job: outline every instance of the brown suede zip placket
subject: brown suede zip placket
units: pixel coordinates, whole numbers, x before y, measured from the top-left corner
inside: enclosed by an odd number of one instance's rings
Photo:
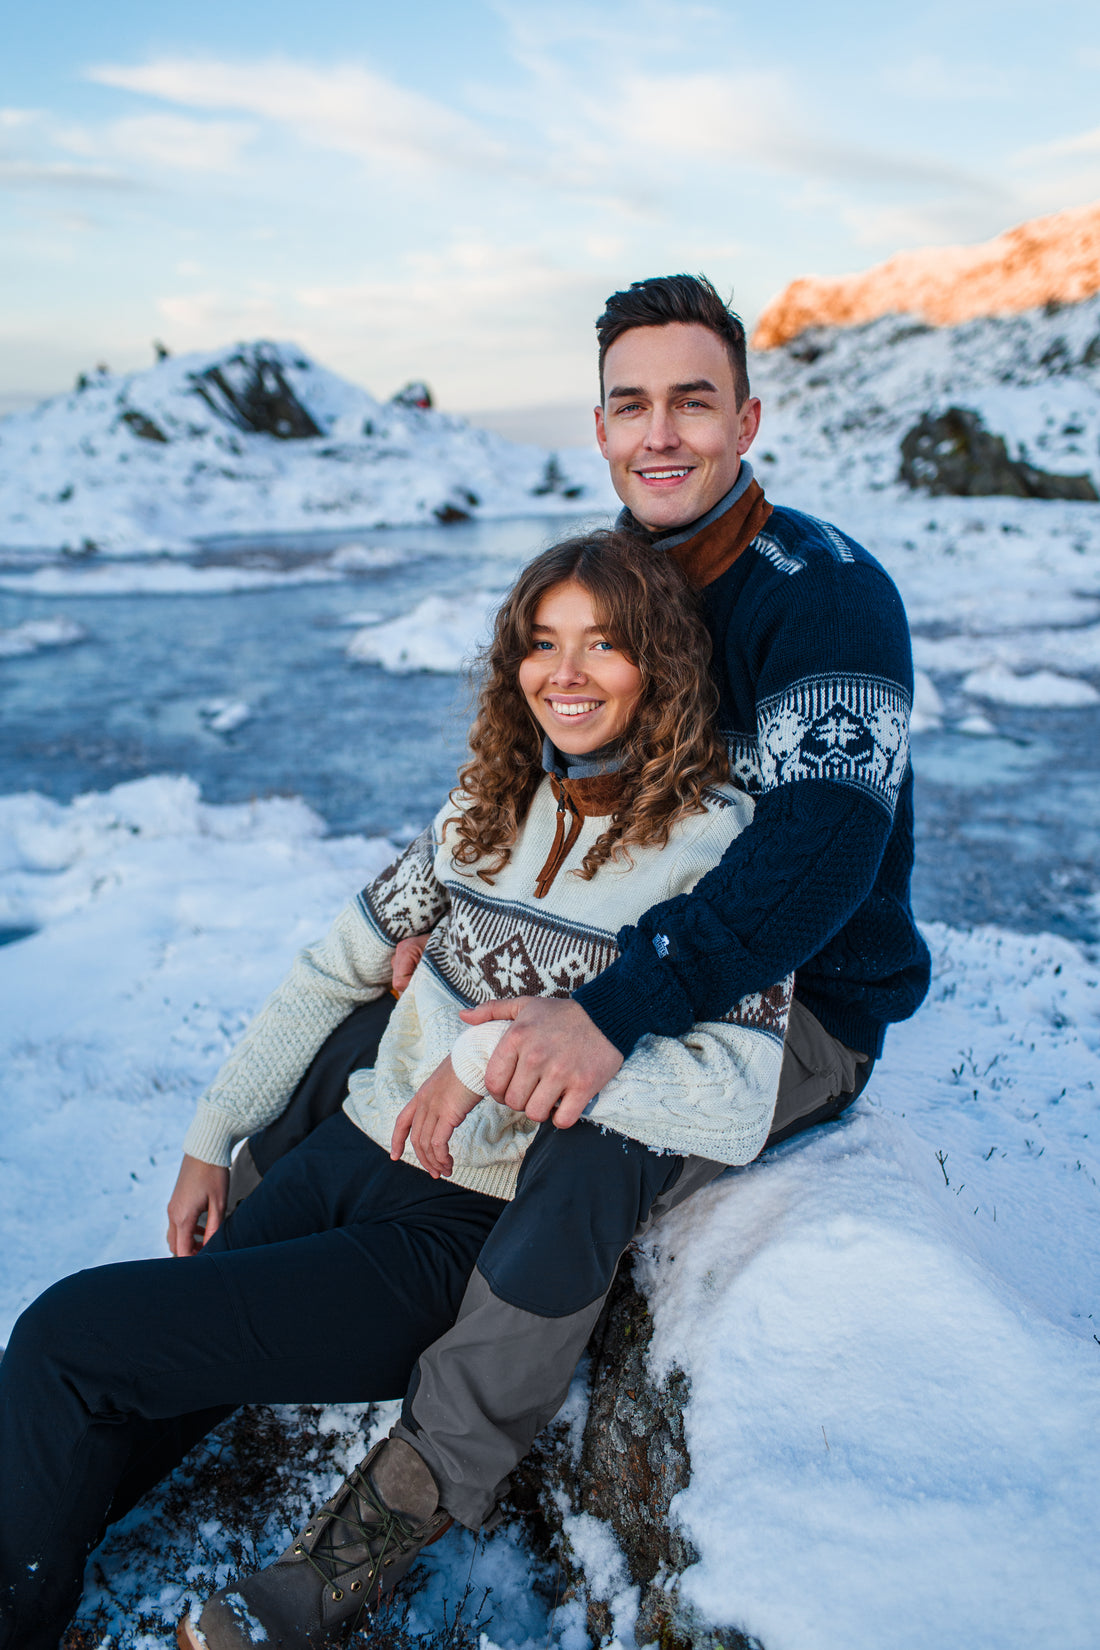
[[[621,801],[622,787],[617,772],[571,780],[550,774],[551,791],[558,803],[554,838],[546,861],[536,881],[535,898],[544,898],[554,881],[558,872],[577,840],[585,817],[606,817],[615,813]]]

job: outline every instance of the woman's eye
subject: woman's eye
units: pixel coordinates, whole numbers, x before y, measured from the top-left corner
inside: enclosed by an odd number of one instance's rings
[[[552,648],[552,644],[548,641],[533,641],[531,649],[532,652],[548,651]]]

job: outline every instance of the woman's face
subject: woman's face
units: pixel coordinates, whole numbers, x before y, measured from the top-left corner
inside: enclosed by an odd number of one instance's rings
[[[535,613],[531,649],[519,669],[519,683],[534,717],[560,751],[574,756],[589,753],[619,737],[631,723],[643,681],[638,668],[606,638],[598,622],[590,594],[576,582],[570,581],[555,586],[542,598]]]

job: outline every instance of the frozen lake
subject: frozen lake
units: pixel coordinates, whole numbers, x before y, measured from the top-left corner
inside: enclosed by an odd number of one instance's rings
[[[236,802],[278,794],[301,794],[336,833],[361,832],[403,838],[423,825],[453,781],[468,719],[469,688],[456,670],[398,672],[347,656],[348,643],[364,624],[407,616],[429,597],[441,597],[476,630],[477,616],[528,556],[569,529],[560,518],[385,530],[347,535],[212,543],[190,561],[77,563],[51,574],[54,590],[0,588],[0,635],[67,620],[83,639],[0,659],[0,792],[35,790],[60,801],[146,774],[187,773],[211,802]],[[986,733],[965,733],[955,677],[932,673],[947,712],[941,729],[915,735],[919,852],[914,893],[918,917],[961,925],[983,922],[1095,941],[1100,925],[1095,891],[1100,852],[1100,750],[1094,735],[1096,709],[985,705]]]

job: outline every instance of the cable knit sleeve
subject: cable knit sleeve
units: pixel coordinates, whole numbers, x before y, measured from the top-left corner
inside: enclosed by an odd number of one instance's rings
[[[789,980],[772,995],[766,1031],[737,1022],[698,1024],[681,1039],[644,1036],[616,1075],[591,1102],[584,1115],[600,1126],[633,1138],[656,1150],[703,1157],[727,1164],[744,1164],[755,1158],[765,1143],[771,1125],[779,1079],[790,987]]]
[[[392,954],[399,939],[431,929],[447,909],[449,896],[435,874],[435,850],[443,819],[453,810],[445,806],[435,822],[341,912],[324,940],[300,952],[284,981],[267,1000],[201,1100],[184,1143],[184,1152],[205,1162],[226,1165],[236,1143],[279,1116],[322,1043],[356,1006],[378,998],[390,986]]]
[[[899,597],[881,570],[847,558],[816,572],[778,578],[750,622],[735,618],[728,641],[727,673],[752,677],[757,723],[742,739],[758,794],[754,819],[691,893],[653,908],[619,934],[620,959],[574,995],[603,1033],[626,1055],[643,1034],[681,1035],[695,1022],[715,1020],[731,1002],[799,969],[800,995],[811,983],[801,972],[808,963],[824,974],[835,1021],[846,998],[858,1008],[861,1022],[902,1018],[919,1003],[927,982],[927,956],[908,915],[873,897],[898,806],[911,807],[908,726],[913,677],[908,632]],[[860,933],[845,927],[861,912]],[[844,929],[826,964],[820,959]],[[890,886],[908,884],[900,870]]]

